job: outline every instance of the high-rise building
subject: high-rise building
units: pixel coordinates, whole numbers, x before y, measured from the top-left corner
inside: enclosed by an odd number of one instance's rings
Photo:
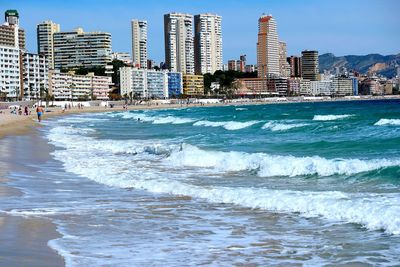
[[[286,59],[287,59],[287,46],[285,42],[281,41],[279,41],[279,63],[280,75],[283,77],[290,77],[290,67]]]
[[[130,54],[125,52],[113,52],[111,55],[111,59],[113,60],[117,60],[121,61],[126,64],[129,65],[133,62],[132,61]]]
[[[131,21],[132,46],[132,55],[133,65],[134,67],[143,68],[147,68],[147,22],[148,21],[135,19]]]
[[[0,27],[0,91],[1,95],[11,99],[23,98],[22,70],[21,68],[22,64],[22,54],[25,49],[25,33],[23,29],[19,28],[19,13],[15,10],[7,10],[5,13],[5,22]]]
[[[277,27],[276,23],[274,19],[271,15],[264,15],[259,18],[258,40],[257,45],[257,57],[258,77],[263,78],[273,76],[277,76],[280,74],[279,63],[279,43],[278,38]]]
[[[302,51],[302,77],[311,81],[318,81],[319,67],[318,51],[314,51],[304,50],[306,51]]]
[[[222,17],[217,15],[211,14],[200,14],[194,16],[194,32],[195,30],[194,39],[194,47],[195,69],[196,74],[202,74],[209,73],[213,74],[216,70],[222,70],[222,65],[223,61],[222,56]]]
[[[38,99],[45,96],[45,90],[48,90],[48,70],[49,70],[47,58],[42,54],[24,53],[23,58],[23,99],[26,100]]]
[[[289,56],[291,57],[287,57],[287,62],[289,63],[290,69],[290,77],[301,77],[302,73],[301,62],[301,57],[295,56]]]
[[[15,10],[7,10],[5,13],[5,22],[0,27],[0,46],[4,46],[13,47],[24,51],[26,47],[25,42],[25,31],[19,27],[19,13]]]
[[[53,37],[54,33],[60,32],[60,25],[55,23],[51,21],[45,21],[37,25],[37,41],[38,53],[41,54],[45,55],[49,63],[49,66],[52,70],[54,67],[54,48]]]
[[[194,74],[194,58],[193,35],[193,16],[189,14],[175,13],[164,14],[164,25],[165,47],[165,55],[166,65],[169,70],[175,72],[181,72],[187,74]]]
[[[79,28],[70,32],[58,32],[53,34],[54,42],[54,68],[65,68],[67,69],[72,68],[85,67],[104,66],[111,61],[111,34],[104,32],[84,32],[82,28]]]

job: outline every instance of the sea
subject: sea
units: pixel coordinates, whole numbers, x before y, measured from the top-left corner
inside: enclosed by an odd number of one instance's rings
[[[47,120],[39,130],[39,137],[19,137],[14,145],[38,142],[43,143],[40,150],[49,151],[49,158],[41,164],[29,160],[42,151],[26,151],[25,162],[29,170],[11,171],[9,185],[21,190],[24,195],[5,198],[0,204],[0,211],[15,216],[49,218],[57,227],[60,236],[47,244],[65,258],[66,266],[400,266],[400,100],[384,100],[380,101],[359,101],[201,107],[184,106],[174,109],[127,111],[72,115]]]

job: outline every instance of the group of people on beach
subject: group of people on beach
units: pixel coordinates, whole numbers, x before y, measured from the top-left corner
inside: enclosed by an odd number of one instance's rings
[[[26,106],[23,108],[22,106],[16,107],[16,106],[11,110],[11,114],[17,115],[21,115],[22,117],[22,115],[27,116],[31,114],[31,112],[29,110],[28,106]]]

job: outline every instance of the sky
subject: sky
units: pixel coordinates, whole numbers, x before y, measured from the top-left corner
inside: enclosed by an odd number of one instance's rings
[[[263,14],[270,14],[276,19],[279,39],[287,43],[288,55],[300,55],[302,50],[318,50],[320,54],[331,52],[338,56],[347,55],[362,55],[372,53],[379,53],[384,55],[400,53],[400,0],[394,0],[240,0],[116,0],[0,0],[0,12],[10,9],[17,9],[20,15],[20,26],[25,29],[27,36],[27,47],[30,52],[37,52],[36,25],[45,20],[51,20],[61,25],[61,31],[67,31],[81,26],[85,31],[103,31],[112,33],[112,47],[114,52],[131,52],[130,20],[134,18],[148,20],[148,57],[158,62],[164,61],[164,50],[163,15],[172,12],[180,12],[189,13],[194,15],[202,13],[214,13],[222,16],[223,50],[224,64],[230,59],[238,59],[241,54],[247,55],[248,64],[256,64],[256,48],[258,25],[258,18]]]

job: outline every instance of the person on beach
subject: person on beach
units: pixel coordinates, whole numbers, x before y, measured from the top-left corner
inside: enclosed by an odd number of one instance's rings
[[[24,111],[24,115],[26,116],[30,115],[29,114],[28,106],[25,106]]]
[[[44,110],[41,106],[38,106],[36,110],[39,123],[40,121],[41,123],[41,120]]]

